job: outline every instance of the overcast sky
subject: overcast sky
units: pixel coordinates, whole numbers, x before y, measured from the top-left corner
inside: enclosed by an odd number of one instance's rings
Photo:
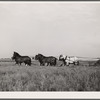
[[[77,56],[96,57],[100,57],[100,3],[92,3],[70,2],[72,3],[64,2],[35,2],[31,3],[27,2],[27,3],[23,2],[23,3],[19,2],[19,3],[15,2],[5,3],[0,2],[0,58],[3,57],[11,57],[13,53],[13,51],[17,51],[19,54],[32,56],[38,53],[41,53],[47,56],[51,55],[58,56],[61,54]]]

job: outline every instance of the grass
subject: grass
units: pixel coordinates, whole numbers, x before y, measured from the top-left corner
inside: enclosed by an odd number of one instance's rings
[[[14,65],[14,62],[0,62],[0,91],[100,91],[100,66],[96,66],[82,65],[82,64],[78,66],[70,65],[72,66],[66,66],[58,67],[58,65],[54,67],[55,66],[39,66],[39,63],[35,61],[36,62],[33,62],[32,66],[25,66],[24,64],[20,66],[16,65]]]

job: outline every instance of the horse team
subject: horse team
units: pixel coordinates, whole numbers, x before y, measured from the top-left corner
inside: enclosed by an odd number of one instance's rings
[[[60,55],[58,59],[56,57],[50,56],[47,57],[41,54],[37,54],[34,58],[33,56],[33,59],[38,60],[40,64],[40,66],[46,66],[44,65],[51,66],[56,66],[57,64],[57,60],[61,61],[63,64],[59,65],[62,66],[62,65],[67,66],[65,65],[69,66],[70,64],[79,65],[79,61],[77,57],[71,57],[63,55]],[[27,65],[31,66],[32,62],[31,63],[31,58],[28,56],[21,56],[19,53],[15,52],[13,54],[12,60],[15,60],[16,63],[15,64],[21,65],[23,62],[26,66]]]

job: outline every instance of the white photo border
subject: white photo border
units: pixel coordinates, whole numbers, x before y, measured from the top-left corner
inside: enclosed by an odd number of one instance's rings
[[[0,92],[0,99],[100,99],[100,92],[36,92],[32,91],[34,92]],[[64,2],[67,3],[65,2],[70,3],[81,3],[79,2],[84,3],[100,3],[100,1],[76,1],[78,2],[74,1],[58,1],[60,3]],[[20,3],[28,3],[28,1],[0,1],[0,3],[17,3],[15,2]],[[35,2],[39,3],[43,3],[45,2],[48,3],[52,3],[50,2],[55,3],[57,3],[57,1],[33,1],[29,1],[30,4],[30,2],[35,3],[33,2],[37,3]]]

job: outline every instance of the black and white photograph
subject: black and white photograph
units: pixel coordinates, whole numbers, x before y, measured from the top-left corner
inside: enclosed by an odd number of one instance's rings
[[[19,92],[17,91],[39,92],[73,92],[71,91],[78,92],[87,91],[91,92],[93,91],[95,92],[100,91],[100,2],[51,2],[47,1],[47,2],[40,1],[36,2],[35,1],[31,2],[8,2],[0,2],[0,92],[4,91],[7,92],[7,91],[14,92],[12,91]]]

